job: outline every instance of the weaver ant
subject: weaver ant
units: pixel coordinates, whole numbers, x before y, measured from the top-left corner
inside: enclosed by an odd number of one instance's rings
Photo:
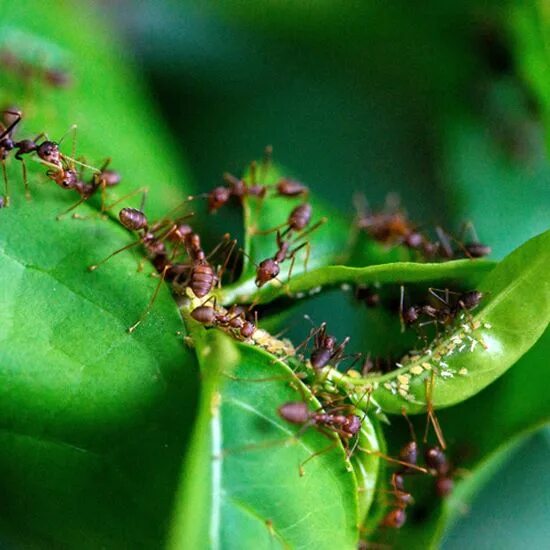
[[[471,222],[464,223],[458,239],[446,232],[440,227],[435,227],[437,232],[442,251],[447,258],[452,259],[460,257],[460,251],[463,256],[472,259],[477,259],[489,255],[492,251],[491,247],[480,242],[474,227]],[[463,238],[468,230],[472,237],[472,241],[463,242]],[[455,242],[460,250],[456,251],[451,245],[451,240]]]
[[[256,324],[246,319],[246,311],[239,306],[233,306],[228,310],[219,311],[214,303],[214,307],[209,307],[204,304],[192,310],[191,315],[194,319],[204,325],[230,329],[235,334],[244,340],[251,338],[256,330]]]
[[[404,286],[401,287],[400,311],[400,315],[403,325],[409,326],[417,323],[423,318],[429,318],[430,320],[419,324],[419,326],[434,323],[444,325],[448,325],[452,323],[460,311],[468,312],[478,306],[484,296],[483,293],[477,290],[472,290],[464,292],[457,292],[446,289],[441,289],[429,288],[428,292],[435,299],[434,304],[414,305],[404,308]],[[444,292],[444,297],[439,294]],[[455,300],[450,300],[452,295]]]

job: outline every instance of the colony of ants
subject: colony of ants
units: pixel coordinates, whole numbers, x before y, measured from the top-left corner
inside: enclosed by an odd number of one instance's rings
[[[250,308],[234,305],[227,309],[217,305],[213,292],[220,285],[237,243],[226,234],[208,255],[203,249],[200,236],[186,221],[194,214],[176,215],[182,204],[160,220],[150,222],[141,205],[141,209],[126,207],[119,211],[119,223],[138,238],[88,268],[93,271],[119,253],[140,245],[156,270],[159,281],[149,303],[137,322],[128,329],[131,333],[140,325],[151,309],[164,281],[169,282],[176,294],[190,293],[196,299],[190,317],[205,327],[216,327],[243,341],[250,341],[258,330],[257,313],[252,320]],[[107,211],[105,191],[121,182],[120,173],[109,169],[110,158],[98,169],[93,169],[90,181],[84,181],[74,165],[91,168],[75,159],[74,144],[72,157],[61,153],[60,142],[51,141],[42,133],[31,139],[15,139],[15,133],[24,116],[18,109],[12,108],[3,111],[0,127],[0,155],[6,194],[0,198],[0,207],[9,206],[8,181],[5,164],[12,152],[15,159],[22,162],[25,189],[28,195],[26,157],[32,155],[47,168],[46,176],[62,188],[76,191],[82,197],[69,211],[101,190],[101,212]],[[426,259],[478,258],[489,254],[490,248],[475,239],[465,243],[437,228],[438,241],[432,241],[396,207],[380,213],[362,212],[356,225],[375,240],[388,245],[402,245],[417,252]],[[400,466],[391,476],[391,505],[381,523],[382,527],[399,528],[406,522],[406,509],[415,501],[405,487],[406,478],[415,473],[433,476],[438,496],[446,496],[452,491],[454,471],[446,457],[443,436],[427,396],[429,420],[435,429],[439,444],[424,447],[424,466],[418,466],[419,448],[411,426],[412,439],[404,445],[396,458],[379,455]],[[285,421],[300,427],[298,434],[311,427],[342,442],[349,455],[355,451],[363,419],[351,403],[338,404],[333,398],[317,393],[313,384],[312,390],[322,404],[320,409],[311,411],[305,400],[285,403],[278,408],[278,415]],[[260,169],[252,162],[247,179],[224,174],[224,185],[204,194],[190,197],[185,203],[205,197],[210,212],[215,212],[231,200],[241,201],[253,197],[261,201],[271,196],[307,199],[309,189],[297,180],[282,178],[274,184],[265,183],[271,160],[271,148],[267,148]],[[325,217],[310,226],[314,211],[310,203],[303,202],[291,210],[286,220],[277,227],[255,233],[264,234],[275,232],[274,254],[256,264],[255,285],[262,287],[278,277],[282,262],[290,261],[288,279],[298,252],[307,246],[306,265],[309,254],[309,241],[305,238],[327,221]],[[483,294],[476,290],[458,292],[447,289],[428,289],[431,301],[406,306],[402,287],[399,314],[403,327],[420,327],[430,324],[449,327],[461,313],[468,315],[483,300]],[[345,351],[350,339],[346,337],[340,341],[328,332],[327,324],[323,322],[312,330],[296,351],[312,342],[312,347],[305,360],[317,379],[327,365],[337,368],[347,358],[362,359],[362,376],[392,371],[396,366],[391,358],[371,358],[370,353],[346,355]],[[370,285],[358,286],[354,294],[369,307],[378,307],[381,302],[378,289]],[[212,258],[222,252],[223,260],[218,264],[213,263]],[[315,453],[299,466],[302,474],[304,463],[321,453]]]

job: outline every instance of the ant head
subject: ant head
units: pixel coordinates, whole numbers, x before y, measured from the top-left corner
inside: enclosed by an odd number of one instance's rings
[[[405,245],[411,248],[416,249],[420,248],[424,243],[424,238],[421,233],[413,231],[407,235],[404,241]]]
[[[403,320],[406,324],[411,324],[417,321],[418,320],[419,314],[418,310],[416,306],[412,306],[408,308],[407,308],[402,312],[402,316]]]
[[[148,224],[147,218],[143,212],[137,209],[133,208],[123,208],[119,213],[119,219],[122,225],[131,231],[135,231],[146,228]]]
[[[406,521],[406,513],[404,509],[400,508],[394,508],[388,512],[382,521],[382,526],[384,527],[393,528],[397,529],[402,527]]]
[[[77,186],[78,179],[78,175],[76,171],[72,169],[68,169],[63,172],[63,177],[55,182],[63,188],[66,189],[71,189]]]
[[[208,195],[208,208],[209,212],[213,212],[217,210],[228,202],[231,196],[231,189],[227,187],[221,186],[213,189]]]
[[[310,415],[307,404],[305,402],[299,401],[297,402],[289,402],[284,404],[278,408],[278,412],[282,419],[294,424],[302,424],[306,423],[309,419]]]
[[[187,224],[178,224],[175,230],[169,235],[169,239],[173,242],[179,243],[185,242],[186,238],[187,237],[192,234],[193,231],[191,226]]]
[[[426,448],[424,457],[427,466],[435,470],[439,473],[442,473],[442,469],[446,468],[447,461],[444,453],[439,446],[436,445],[431,447]]]
[[[482,292],[475,290],[466,292],[461,295],[461,300],[463,304],[465,309],[469,310],[475,308],[480,302],[484,295]]]
[[[279,274],[280,268],[278,262],[270,258],[261,262],[258,266],[256,272],[256,276],[255,283],[258,287],[262,286],[273,279]]]
[[[347,427],[346,425],[346,431],[350,436],[354,436],[355,435],[360,431],[362,423],[361,419],[362,418],[358,416],[353,414],[348,417]]]
[[[194,309],[191,313],[192,318],[201,323],[207,325],[211,325],[215,323],[216,317],[216,312],[214,308],[202,305]]]
[[[256,327],[252,322],[245,320],[240,330],[241,335],[245,338],[249,338],[253,335],[256,330]]]
[[[453,477],[441,476],[436,479],[435,486],[436,492],[439,497],[443,498],[449,495],[452,491],[454,487],[454,482],[452,478]]]
[[[60,165],[60,153],[59,148],[57,143],[50,141],[45,141],[37,147],[37,152],[38,156],[43,160],[51,164]]]

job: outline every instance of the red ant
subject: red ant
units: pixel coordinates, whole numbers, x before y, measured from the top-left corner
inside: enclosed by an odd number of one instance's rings
[[[461,251],[463,256],[472,259],[477,259],[489,255],[492,251],[491,247],[480,242],[474,227],[471,222],[464,223],[458,239],[446,232],[440,227],[436,227],[436,231],[438,235],[442,250],[447,258],[452,259],[459,257]],[[463,242],[464,234],[469,231],[473,240],[467,242]],[[459,251],[454,250],[449,240],[453,240],[459,246]]]
[[[257,183],[257,163],[254,161],[250,163],[249,174],[250,184],[243,178],[241,179],[229,173],[224,173],[223,178],[226,184],[225,186],[219,186],[207,193],[190,197],[191,200],[197,198],[206,198],[208,202],[208,209],[211,213],[215,212],[225,205],[233,198],[241,202],[246,197],[256,197],[263,199],[266,195],[270,187],[269,185]],[[310,190],[303,184],[295,180],[283,178],[276,185],[277,195],[289,197],[306,196]],[[264,181],[271,165],[272,147],[269,146],[264,149],[264,157],[260,169],[260,179]]]
[[[73,82],[69,72],[59,68],[47,67],[40,67],[33,64],[18,57],[14,52],[9,49],[0,49],[0,64],[5,68],[21,78],[26,79],[37,77],[47,84],[55,88],[65,88]]]
[[[448,289],[443,290],[439,289],[429,288],[428,291],[432,297],[436,298],[436,305],[425,304],[420,306],[416,305],[404,308],[404,286],[401,287],[400,311],[400,316],[403,324],[409,326],[418,323],[422,316],[429,318],[433,320],[420,324],[419,327],[434,322],[438,324],[447,325],[452,323],[460,311],[468,312],[478,306],[484,296],[482,292],[474,290],[463,292],[455,292]],[[456,296],[455,302],[451,302],[450,295]],[[444,298],[437,293],[446,293]]]
[[[282,234],[277,230],[276,240],[277,248],[278,249],[274,256],[261,261],[257,266],[255,283],[259,288],[278,276],[280,271],[280,264],[284,261],[290,259],[291,263],[288,274],[288,279],[290,279],[295,260],[296,255],[302,248],[307,247],[307,252],[304,265],[306,270],[309,257],[310,249],[309,241],[306,241],[292,249],[291,245],[296,243],[315,230],[327,221],[327,218],[322,218],[321,220],[305,231],[299,234],[293,241],[283,238],[284,234],[289,232],[294,227],[289,224],[289,228]]]
[[[403,245],[420,253],[427,258],[433,257],[437,253],[438,247],[438,243],[432,243],[426,236],[419,232],[416,226],[407,218],[405,214],[397,209],[397,200],[391,195],[387,201],[387,212],[373,213],[367,210],[365,203],[356,205],[359,212],[359,218],[357,222],[358,227],[366,231],[373,239],[384,244],[393,245]]]
[[[191,316],[197,321],[204,325],[213,326],[231,329],[244,340],[251,338],[256,330],[256,324],[246,320],[245,311],[237,306],[233,306],[227,311],[223,312],[216,309],[216,307],[209,307],[204,304],[197,307],[191,312]]]
[[[314,333],[314,342],[313,349],[310,356],[310,360],[312,367],[316,370],[318,370],[330,363],[337,364],[343,357],[344,350],[351,337],[347,337],[339,344],[334,336],[328,334],[326,328],[326,322],[323,322],[319,328]]]
[[[395,499],[390,510],[386,514],[382,520],[381,526],[394,529],[400,529],[406,522],[407,516],[405,511],[408,506],[414,503],[414,500],[411,494],[405,490],[403,475],[397,472],[393,472],[391,480],[391,484],[393,489],[391,492]]]

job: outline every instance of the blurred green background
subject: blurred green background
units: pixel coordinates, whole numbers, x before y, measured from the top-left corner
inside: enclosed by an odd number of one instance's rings
[[[186,2],[121,0],[98,5],[105,17],[114,21],[114,32],[121,34],[140,67],[142,76],[172,132],[172,140],[190,166],[197,189],[207,190],[218,184],[223,171],[239,172],[269,144],[274,145],[275,159],[345,212],[352,213],[352,193],[363,191],[372,206],[381,206],[388,192],[397,191],[411,217],[428,227],[438,223],[456,231],[464,220],[472,220],[482,241],[491,243],[496,260],[548,226],[550,197],[547,136],[550,130],[550,9],[542,2],[471,2],[442,1],[412,2],[268,1]],[[550,480],[546,465],[550,457],[550,437],[543,431],[521,448],[476,500],[470,512],[446,537],[445,548],[485,548],[548,547],[550,535],[545,512],[550,504]],[[307,306],[320,319],[330,308],[334,324],[361,341],[362,327],[345,327],[348,309],[333,307],[342,298],[336,295]]]

